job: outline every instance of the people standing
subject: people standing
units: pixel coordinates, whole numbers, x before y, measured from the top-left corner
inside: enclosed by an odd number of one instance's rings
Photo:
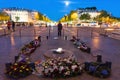
[[[57,26],[58,26],[58,36],[61,36],[62,27],[63,27],[60,21]]]
[[[13,33],[15,30],[15,23],[16,22],[12,21],[12,27]]]
[[[7,25],[8,30],[10,33],[11,26],[11,22],[9,21],[8,20]]]

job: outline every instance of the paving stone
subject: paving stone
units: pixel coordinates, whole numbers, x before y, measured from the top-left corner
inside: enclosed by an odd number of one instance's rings
[[[36,37],[40,35],[42,38],[42,42],[40,47],[31,55],[31,59],[32,61],[43,60],[45,59],[43,55],[47,51],[51,49],[56,49],[60,47],[61,47],[64,49],[69,50],[74,53],[75,56],[78,61],[82,63],[86,61],[96,61],[96,57],[92,56],[94,55],[101,54],[104,62],[107,61],[107,60],[112,62],[112,75],[108,78],[103,80],[119,80],[120,70],[120,49],[120,41],[118,40],[113,39],[108,37],[104,37],[100,35],[95,32],[94,34],[93,32],[93,37],[91,37],[90,30],[90,28],[79,28],[78,36],[80,39],[85,41],[92,49],[92,51],[93,55],[89,54],[86,53],[81,51],[74,46],[69,40],[72,36],[73,35],[77,35],[77,28],[65,28],[64,33],[63,35],[62,33],[62,37],[58,37],[58,39],[54,39],[56,36],[57,38],[57,28],[55,27],[51,30],[50,35],[48,31],[50,29],[46,28],[35,28],[29,27],[31,28],[22,28],[22,34],[20,37],[19,30],[15,31],[10,34],[3,37],[0,37],[0,76],[0,80],[9,80],[9,79],[5,77],[4,73],[5,67],[5,63],[8,62],[13,62],[14,60],[14,56],[18,55],[19,52],[21,47],[28,43],[32,40],[36,38]],[[85,73],[81,75],[76,77],[65,79],[57,79],[60,80],[101,80],[101,79],[91,76]],[[35,75],[31,75],[23,79],[19,79],[22,80],[54,80],[49,78],[44,78],[38,77]],[[66,41],[64,38],[66,35],[68,38]],[[48,36],[48,40],[47,41],[46,36]],[[37,32],[35,35],[34,31],[34,29],[36,33]]]

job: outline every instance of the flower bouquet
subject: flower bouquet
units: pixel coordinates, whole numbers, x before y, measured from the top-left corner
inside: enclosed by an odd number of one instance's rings
[[[97,77],[105,78],[109,76],[110,76],[111,72],[111,62],[102,63],[94,62],[85,62],[85,72],[86,70],[88,74],[89,73],[91,75],[93,75]]]
[[[40,45],[40,41],[37,39],[36,39],[32,41],[31,40],[30,44],[35,47],[39,47]]]
[[[10,78],[18,79],[19,78],[25,77],[31,74],[32,73],[32,69],[29,65],[28,63],[24,62],[19,62],[11,64],[9,67],[6,67],[6,71],[5,74]]]
[[[42,75],[45,77],[58,78],[65,78],[74,76],[79,75],[81,74],[83,70],[82,69],[82,68],[79,63],[76,62],[76,61],[69,58],[63,58],[65,59],[58,58],[56,59],[52,59],[46,60],[46,61],[42,63],[42,67],[43,71],[42,69]],[[37,71],[40,73],[41,73],[41,72]],[[38,70],[38,67],[37,68]]]
[[[23,48],[22,48],[20,53],[27,55],[29,55],[34,52],[36,48],[32,45],[30,44],[25,45]]]
[[[32,70],[36,70],[35,69],[34,63],[29,63],[30,61],[30,57],[29,57],[31,53],[33,53],[38,46],[40,46],[40,42],[38,40],[34,40],[32,41],[28,44],[27,44],[23,47],[21,49],[19,54],[17,55],[19,56],[15,56],[15,60],[14,63],[7,63],[6,65],[6,69],[5,73],[7,76],[7,77],[16,79],[28,76],[29,75],[34,71]]]
[[[74,42],[78,39],[74,36],[71,36],[73,37],[69,40],[72,42]]]
[[[86,45],[85,42],[81,41],[79,40],[81,39],[75,39],[77,38],[73,36],[73,38],[69,41],[72,41],[74,45],[82,51],[89,53],[91,52],[91,48]]]
[[[85,44],[81,44],[80,46],[80,50],[84,51],[85,52],[90,53],[91,52],[91,48],[89,47]]]

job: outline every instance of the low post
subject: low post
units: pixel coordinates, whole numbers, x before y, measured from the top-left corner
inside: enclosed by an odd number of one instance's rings
[[[46,36],[47,41],[48,40],[48,36]]]
[[[19,56],[15,56],[14,59],[14,60],[16,63],[19,58]]]
[[[107,37],[107,30],[105,30],[105,37]]]
[[[41,36],[38,36],[38,39],[40,43],[41,41]]]
[[[21,36],[21,27],[19,30],[20,38]]]
[[[93,35],[93,28],[91,28],[91,39]]]
[[[67,36],[65,36],[65,40],[67,40]]]
[[[102,62],[102,55],[97,55],[97,62]]]
[[[50,26],[49,28],[49,37],[50,35]]]
[[[107,60],[106,65],[111,71],[112,63],[113,62],[108,62]]]
[[[6,30],[4,28],[4,35],[6,35]]]
[[[63,30],[63,38],[64,36],[64,28]]]
[[[77,39],[78,37],[78,27],[77,29]]]
[[[36,31],[34,27],[34,36],[36,36]]]
[[[5,66],[6,70],[9,70],[12,64],[11,62],[9,63],[5,63]]]

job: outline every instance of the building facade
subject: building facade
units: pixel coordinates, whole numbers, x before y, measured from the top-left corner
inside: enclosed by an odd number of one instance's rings
[[[6,12],[10,17],[10,19],[16,22],[33,22],[35,20],[35,16],[34,16],[36,12],[31,10],[20,8],[5,8],[4,7],[3,12]]]
[[[89,14],[92,19],[98,16],[99,14],[100,16],[100,12],[95,9],[85,9],[87,8],[83,9],[85,8],[79,8],[81,9],[77,9],[78,17],[79,17],[83,14]]]

